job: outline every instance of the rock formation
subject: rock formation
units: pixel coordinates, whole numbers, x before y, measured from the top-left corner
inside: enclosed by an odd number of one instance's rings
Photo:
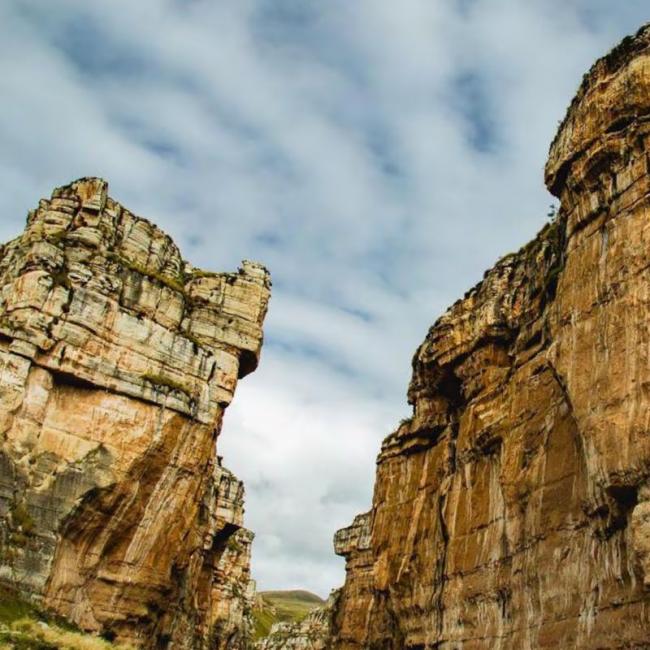
[[[408,397],[414,414],[384,441],[379,457],[372,509],[335,537],[336,551],[347,559],[347,575],[335,619],[332,643],[336,649],[649,648],[650,640],[650,26],[597,62],[584,80],[551,148],[546,174],[547,187],[562,201],[559,215],[526,247],[501,259],[482,280],[436,322],[415,355]]]
[[[242,648],[251,602],[249,560],[252,534],[242,528],[243,485],[220,465],[215,445],[224,410],[232,399],[237,380],[256,368],[271,285],[265,268],[246,261],[237,273],[206,273],[186,264],[171,239],[151,223],[134,215],[107,196],[107,183],[90,177],[58,189],[29,214],[25,233],[0,249],[0,579],[18,586],[21,592],[87,630],[143,647]]]

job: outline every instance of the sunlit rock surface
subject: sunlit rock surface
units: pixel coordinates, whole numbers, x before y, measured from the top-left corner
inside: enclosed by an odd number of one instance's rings
[[[408,396],[414,415],[384,441],[378,460],[373,509],[335,537],[336,551],[347,558],[347,576],[336,614],[331,644],[336,649],[650,648],[650,42],[650,28],[645,28],[595,65],[583,83],[552,146],[546,172],[547,185],[561,201],[560,215],[524,248],[501,259],[471,291],[436,322],[415,355]]]
[[[249,573],[251,534],[242,528],[243,485],[220,465],[215,446],[225,408],[231,401],[238,379],[256,368],[262,341],[262,327],[271,288],[265,268],[246,261],[236,273],[205,273],[185,263],[171,239],[150,222],[136,216],[107,196],[107,183],[90,177],[58,189],[29,214],[24,234],[0,248],[0,577],[85,629],[146,647],[236,648],[246,633],[252,597]]]

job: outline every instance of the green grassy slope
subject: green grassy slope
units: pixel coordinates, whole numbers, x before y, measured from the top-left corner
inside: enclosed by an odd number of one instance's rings
[[[277,622],[296,622],[302,620],[311,610],[324,604],[323,600],[315,594],[302,590],[294,590],[290,591],[267,591],[258,593],[258,601],[254,610],[255,632],[255,638],[262,638],[268,635],[273,624]]]
[[[69,650],[111,650],[117,648],[126,650],[126,646],[116,646],[100,638],[80,632],[64,622],[50,617],[22,599],[11,589],[0,585],[0,650],[56,650],[62,648]]]

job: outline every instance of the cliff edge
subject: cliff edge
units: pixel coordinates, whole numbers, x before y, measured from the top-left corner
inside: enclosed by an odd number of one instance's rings
[[[16,585],[22,594],[87,630],[142,647],[236,648],[247,632],[247,618],[253,598],[248,571],[252,534],[243,528],[243,487],[215,455],[224,410],[233,398],[237,380],[255,369],[262,344],[262,327],[270,292],[269,276],[262,266],[246,261],[236,273],[206,273],[184,262],[174,242],[154,224],[136,216],[108,196],[106,181],[87,177],[57,190],[29,214],[24,234],[0,248],[0,580]]]
[[[645,27],[595,64],[586,77],[552,145],[546,171],[547,186],[561,201],[560,215],[521,250],[503,258],[473,288],[435,323],[415,355],[408,397],[414,414],[384,441],[379,458],[372,509],[335,536],[335,551],[346,558],[347,574],[334,619],[331,647],[339,649],[526,648],[646,648],[650,646],[650,171],[650,27]]]

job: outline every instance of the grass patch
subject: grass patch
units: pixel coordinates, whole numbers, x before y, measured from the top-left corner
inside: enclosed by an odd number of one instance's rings
[[[322,606],[325,602],[315,594],[302,590],[295,590],[291,591],[272,591],[260,592],[258,604],[253,611],[255,639],[263,638],[268,635],[273,624],[280,622],[288,622],[293,623],[302,621],[313,609]]]
[[[25,505],[22,502],[15,505],[11,511],[11,517],[13,524],[21,530],[25,534],[29,534],[33,531],[35,524]]]
[[[164,387],[187,394],[187,388],[181,383],[169,377],[155,373],[147,372],[142,377],[144,380],[156,385]]]
[[[180,334],[183,338],[187,339],[194,344],[197,348],[204,348],[205,344],[195,335],[189,332],[181,331]]]
[[[7,587],[0,586],[0,624],[9,625],[20,619],[27,617],[37,617],[38,611],[35,607],[18,597],[14,591]]]
[[[120,647],[126,650],[126,646],[117,646],[98,637],[64,629],[57,626],[28,618],[23,618],[13,623],[7,631],[3,633],[8,641],[14,645],[9,647],[39,650],[45,650],[61,648],[68,650],[110,650]]]
[[[236,553],[241,553],[244,549],[243,545],[237,541],[233,535],[227,541],[226,545],[229,551]]]
[[[254,627],[254,639],[260,639],[269,635],[272,626],[276,621],[275,614],[271,610],[262,608],[255,611],[253,615]]]
[[[44,237],[45,241],[54,245],[59,246],[65,239],[69,233],[67,229],[56,232],[50,232],[45,234]]]
[[[217,278],[222,274],[218,272],[208,271],[200,269],[193,269],[191,273],[191,279],[212,278]]]
[[[69,277],[67,271],[63,269],[56,271],[50,273],[53,281],[53,286],[61,286],[68,289],[72,289],[72,284]]]
[[[184,274],[180,273],[177,278],[173,278],[152,270],[136,262],[128,260],[114,252],[110,252],[106,254],[108,258],[135,272],[157,281],[178,292],[185,294],[185,279]]]
[[[81,632],[65,622],[48,615],[18,596],[13,589],[0,585],[0,650],[54,650],[62,648],[69,650],[129,650],[129,646],[112,644],[98,637]]]

